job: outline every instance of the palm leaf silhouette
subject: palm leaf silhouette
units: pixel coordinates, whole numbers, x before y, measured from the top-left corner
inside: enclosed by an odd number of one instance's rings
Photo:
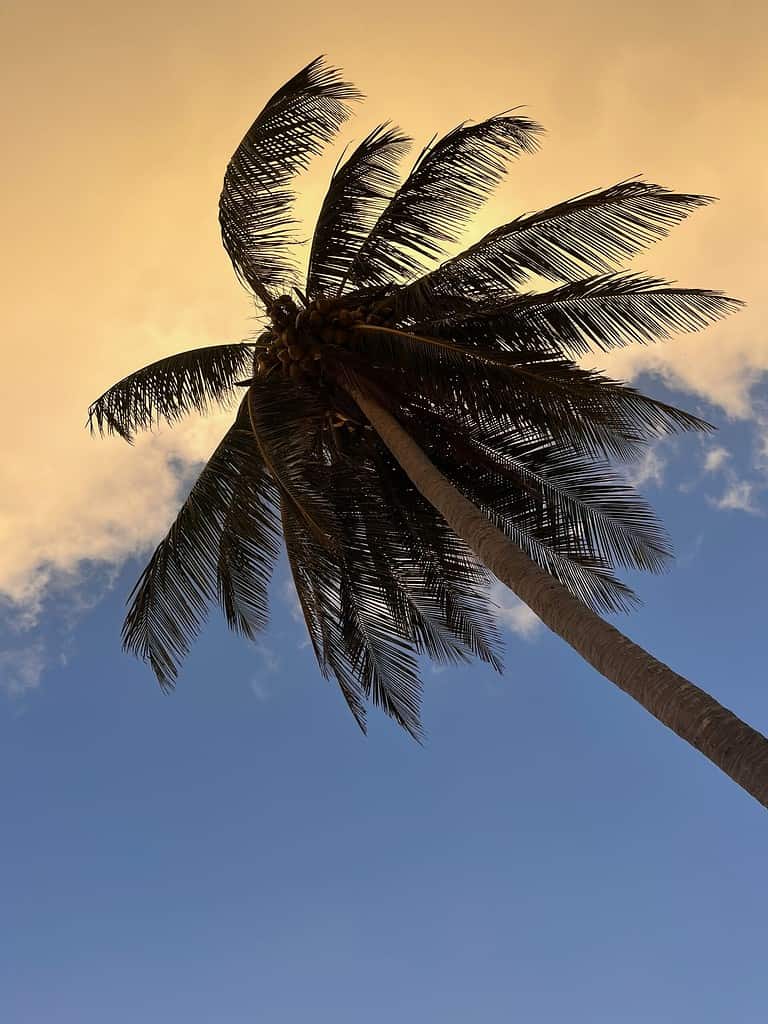
[[[162,687],[173,686],[180,663],[207,616],[209,606],[218,597],[230,626],[251,638],[267,621],[267,586],[279,549],[279,523],[276,513],[274,485],[253,447],[244,400],[235,422],[204,467],[164,539],[159,544],[131,594],[132,604],[123,629],[124,646],[150,663]]]
[[[541,127],[526,117],[499,115],[475,125],[461,125],[423,150],[410,173],[383,211],[355,256],[349,275],[349,282],[358,286],[384,284],[410,276],[423,265],[424,260],[431,260],[443,253],[446,244],[456,241],[462,228],[505,174],[509,159],[521,153],[535,151]]]
[[[90,406],[88,416],[89,426],[100,433],[116,433],[130,442],[136,433],[157,424],[162,420],[173,423],[192,411],[206,414],[213,404],[227,405],[236,395],[236,383],[249,369],[253,361],[253,345],[243,343],[208,347],[174,355],[151,364],[119,381]]]
[[[463,292],[483,296],[514,291],[532,275],[563,282],[574,281],[594,273],[610,273],[660,238],[695,209],[713,201],[711,197],[676,193],[651,183],[633,180],[575,197],[543,211],[522,216],[490,232],[475,244],[412,284],[405,292],[423,292],[434,297]]]
[[[348,102],[361,97],[357,90],[341,80],[336,70],[325,65],[321,58],[317,58],[298,73],[276,92],[247,132],[227,166],[219,206],[219,216],[224,246],[239,277],[264,296],[269,288],[280,285],[293,274],[295,268],[288,246],[296,241],[291,210],[293,195],[287,184],[334,136],[349,115]]]
[[[332,294],[342,286],[358,249],[369,235],[372,227],[397,186],[397,164],[410,146],[410,140],[395,128],[385,124],[377,127],[363,140],[346,161],[336,168],[318,217],[312,240],[306,289],[307,295]]]

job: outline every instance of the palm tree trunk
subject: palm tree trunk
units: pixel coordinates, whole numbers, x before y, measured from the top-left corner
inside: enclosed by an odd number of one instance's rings
[[[759,802],[768,808],[768,740],[699,688],[663,664],[585,606],[527,556],[523,550],[500,531],[444,477],[394,417],[355,380],[348,380],[345,386],[387,447],[424,498],[431,503],[490,571],[511,590],[548,626],[600,673],[640,703],[650,713],[711,760]]]

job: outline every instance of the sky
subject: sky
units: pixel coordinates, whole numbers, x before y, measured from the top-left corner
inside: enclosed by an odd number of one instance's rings
[[[368,96],[339,139],[300,181],[299,213],[310,226],[340,147],[389,117],[418,140],[519,104],[548,130],[539,154],[521,159],[462,241],[528,211],[637,175],[672,188],[718,196],[634,265],[686,285],[720,288],[747,301],[746,310],[701,334],[614,354],[599,366],[716,423],[715,436],[662,442],[632,472],[667,524],[678,558],[664,577],[631,578],[645,605],[619,627],[766,733],[768,698],[763,654],[768,496],[768,336],[765,331],[768,218],[765,43],[768,19],[761,3],[737,2],[718,17],[697,3],[511,5],[498,3],[280,5],[16,3],[0,13],[0,101],[4,123],[2,449],[0,477],[0,1016],[13,1024],[157,1021],[445,1021],[698,1022],[764,1021],[768,835],[762,810],[724,776],[586,666],[507,594],[495,591],[506,636],[506,670],[425,668],[426,746],[420,748],[377,713],[365,739],[312,662],[281,563],[275,578],[272,624],[257,645],[249,647],[213,620],[190,658],[175,695],[163,697],[147,669],[120,653],[119,630],[129,589],[228,418],[195,419],[128,445],[91,439],[84,428],[87,405],[116,379],[163,354],[249,336],[254,310],[219,243],[216,205],[225,163],[247,126],[276,87],[318,53],[326,53]]]

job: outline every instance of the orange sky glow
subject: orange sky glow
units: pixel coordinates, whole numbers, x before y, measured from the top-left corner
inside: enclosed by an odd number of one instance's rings
[[[210,452],[223,422],[193,420],[128,447],[120,441],[93,441],[84,429],[87,404],[120,376],[166,353],[245,337],[254,329],[252,304],[234,276],[218,235],[217,200],[226,161],[250,122],[278,85],[321,52],[367,95],[338,141],[300,182],[300,215],[311,224],[341,144],[362,138],[376,123],[390,118],[421,144],[438,131],[518,105],[548,129],[539,155],[523,157],[465,236],[468,243],[501,221],[635,175],[665,186],[719,196],[636,262],[636,267],[694,286],[719,288],[748,301],[748,309],[703,333],[657,347],[618,353],[602,366],[623,377],[651,368],[696,397],[715,401],[726,415],[762,421],[749,389],[768,368],[765,285],[768,262],[768,144],[766,130],[768,14],[758,0],[716,8],[698,2],[549,4],[393,2],[375,7],[357,3],[310,4],[74,3],[18,4],[0,22],[6,53],[0,68],[4,131],[2,279],[5,289],[0,411],[5,442],[0,467],[0,591],[30,616],[52,575],[75,573],[83,560],[118,562],[155,541],[174,513],[178,487],[167,458],[195,459]]]

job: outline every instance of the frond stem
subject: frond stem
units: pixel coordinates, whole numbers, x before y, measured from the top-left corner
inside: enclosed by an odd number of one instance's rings
[[[371,324],[355,324],[353,330],[368,333],[382,333],[401,337],[456,353],[465,357],[483,362],[500,365],[517,370],[517,366],[506,360],[504,356],[512,353],[497,353],[486,350],[473,350],[444,339],[421,335],[395,328]]]
[[[283,480],[258,433],[253,405],[253,389],[249,388],[247,395],[247,404],[251,430],[261,457],[279,489],[291,503],[321,544],[326,547],[331,546],[331,541],[309,512],[305,509],[288,484]]]

